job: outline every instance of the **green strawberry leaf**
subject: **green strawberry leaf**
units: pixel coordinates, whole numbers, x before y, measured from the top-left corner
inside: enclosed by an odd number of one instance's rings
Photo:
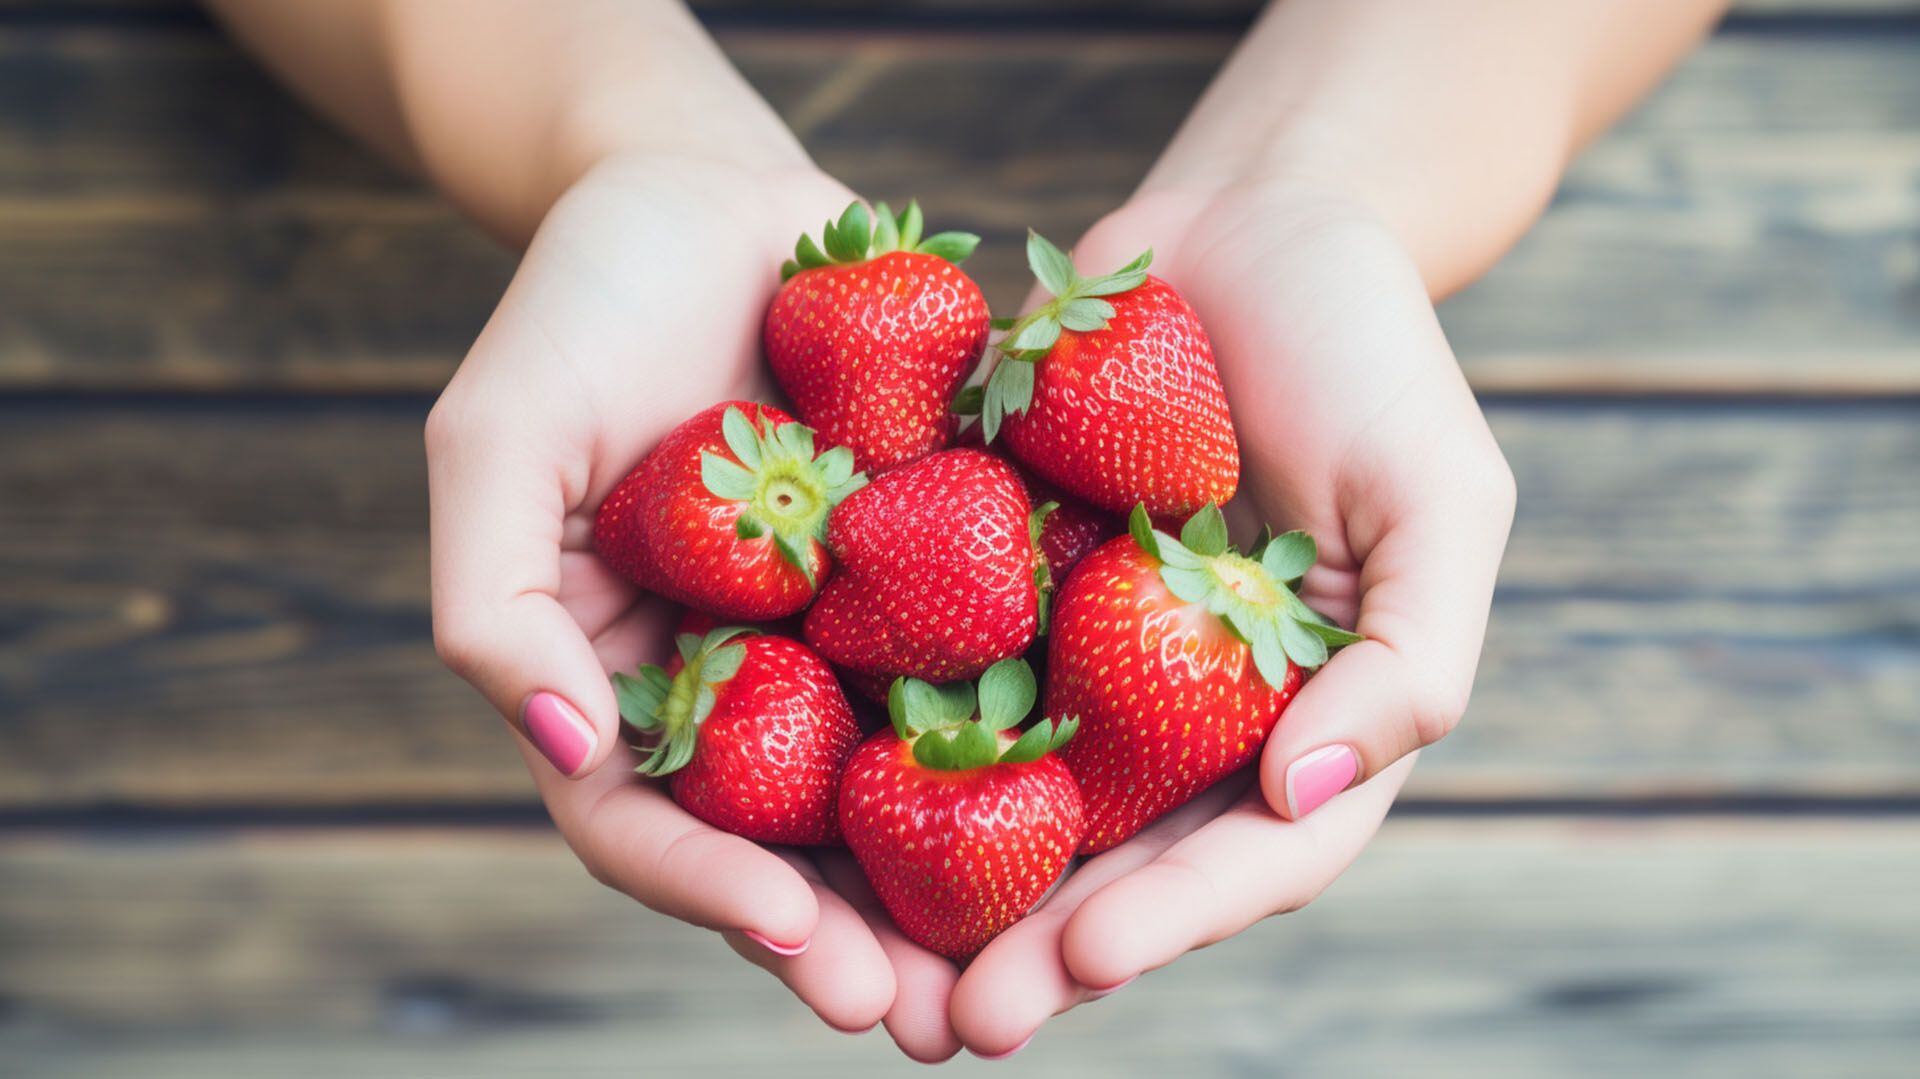
[[[723,647],[711,653],[703,660],[701,668],[701,678],[705,683],[716,684],[729,680],[739,671],[746,657],[746,651],[743,645],[734,644]]]
[[[1129,516],[1129,531],[1137,546],[1146,553],[1157,560],[1164,561],[1158,533],[1153,527],[1151,519],[1142,503],[1137,503]]]
[[[749,469],[758,469],[762,463],[759,437],[754,425],[738,407],[728,407],[722,416],[722,429],[724,441],[739,463]]]
[[[1058,750],[1074,737],[1079,727],[1079,720],[1077,716],[1070,716],[1054,721],[1052,738],[1048,747],[1049,751]]]
[[[1011,329],[1020,321],[1015,317],[994,317],[990,319],[990,329],[997,331],[1006,331]]]
[[[1116,312],[1111,303],[1098,298],[1084,297],[1074,299],[1063,305],[1058,316],[1060,325],[1064,328],[1078,332],[1090,332],[1103,329]]]
[[[1276,582],[1288,582],[1302,577],[1317,561],[1317,546],[1310,534],[1295,529],[1272,538],[1260,556],[1261,565]]]
[[[956,231],[947,231],[933,235],[920,242],[914,249],[919,252],[941,258],[956,265],[963,263],[974,251],[982,240],[975,234]]]
[[[1317,621],[1303,620],[1299,623],[1307,630],[1315,635],[1330,649],[1336,649],[1360,642],[1365,639],[1363,635],[1332,625]]]
[[[933,770],[944,771],[955,769],[955,755],[949,736],[944,732],[929,732],[918,735],[912,742],[914,759],[922,766]]]
[[[675,637],[676,648],[683,662],[692,663],[696,658],[700,650],[703,639],[698,635],[690,633],[679,633]]]
[[[1070,257],[1036,231],[1030,229],[1027,244],[1027,257],[1030,267],[1038,280],[1055,297],[1067,295],[1073,288],[1078,276]]]
[[[874,223],[872,249],[876,254],[900,250],[898,220],[885,201],[874,202],[873,211]]]
[[[1167,563],[1160,569],[1160,576],[1170,591],[1182,601],[1188,603],[1199,603],[1207,600],[1215,590],[1213,577],[1202,569],[1179,567]]]
[[[1325,664],[1329,655],[1327,644],[1320,636],[1308,629],[1305,623],[1289,617],[1281,617],[1274,622],[1278,630],[1280,643],[1287,657],[1300,667],[1310,669]],[[1281,683],[1271,682],[1276,686]]]
[[[1009,339],[1001,343],[1002,351],[1044,351],[1051,348],[1057,341],[1062,328],[1061,321],[1052,315],[1039,314]]]
[[[858,262],[866,257],[870,244],[870,221],[867,208],[856,200],[848,206],[837,224],[829,222],[824,234],[827,252],[836,261],[846,263]]]
[[[812,461],[815,455],[814,436],[812,429],[798,422],[782,423],[775,430],[775,436],[781,448],[799,461]]]
[[[886,704],[890,721],[897,736],[903,741],[910,740],[914,733],[909,716],[909,679],[903,676],[894,679],[889,688]]]
[[[1119,270],[1099,277],[1080,281],[1075,290],[1077,296],[1094,297],[1107,296],[1127,292],[1144,284],[1153,253],[1149,249]]]
[[[704,488],[716,497],[729,501],[743,502],[752,499],[759,485],[756,475],[751,471],[710,451],[701,452],[701,477]]]
[[[964,769],[983,767],[995,763],[999,750],[999,740],[996,732],[983,723],[965,723],[951,737],[952,767]]]
[[[1048,720],[1042,720],[1023,733],[1020,738],[1000,754],[999,759],[1002,763],[1025,763],[1040,759],[1048,751],[1052,736],[1052,725]]]
[[[840,488],[853,478],[855,460],[851,449],[839,445],[827,451],[815,459],[815,463],[819,470],[819,479],[822,484],[831,490]]]
[[[1195,554],[1205,558],[1215,557],[1225,552],[1229,544],[1229,538],[1223,515],[1216,504],[1209,502],[1187,520],[1182,529],[1180,537],[1181,544]]]
[[[1288,654],[1283,648],[1278,628],[1273,620],[1259,620],[1252,624],[1249,642],[1256,667],[1264,680],[1271,686],[1277,688],[1284,685],[1288,667]]]
[[[978,726],[994,731],[1009,729],[1025,719],[1037,700],[1037,685],[1030,666],[1022,659],[1008,659],[996,663],[983,674],[978,683],[978,706],[981,722]]]
[[[923,213],[916,199],[910,199],[908,205],[901,213],[898,223],[899,245],[902,250],[915,250],[920,247],[924,226]]]
[[[760,538],[765,535],[765,527],[760,521],[748,513],[744,512],[736,518],[735,527],[736,537],[744,541],[748,541]]]
[[[775,532],[774,542],[783,560],[801,571],[811,589],[817,585],[810,555],[811,539],[798,540],[783,532]]]

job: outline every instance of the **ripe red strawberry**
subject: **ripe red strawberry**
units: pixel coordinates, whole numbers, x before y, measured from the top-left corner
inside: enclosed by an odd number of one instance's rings
[[[1016,321],[999,347],[1003,356],[986,384],[981,401],[983,433],[990,443],[1003,429],[1012,453],[1035,474],[1098,508],[1121,514],[1142,502],[1153,515],[1184,519],[1207,502],[1224,503],[1236,490],[1240,463],[1228,406],[1207,335],[1190,306],[1169,284],[1146,273],[1150,252],[1110,275],[1080,278],[1068,256],[1036,233],[1029,233],[1028,261],[1054,299]]]
[[[738,401],[714,405],[678,426],[615,488],[598,510],[593,536],[596,550],[611,568],[641,586],[702,611],[735,621],[766,621],[792,615],[808,604],[831,565],[823,540],[831,507],[865,483],[846,448],[833,448],[816,455],[812,431],[774,407]]]
[[[976,365],[988,338],[990,315],[978,286],[958,266],[978,244],[978,236],[950,231],[921,239],[922,215],[916,202],[896,217],[884,203],[876,204],[871,224],[865,207],[856,202],[824,229],[824,250],[805,235],[797,242],[796,257],[783,266],[784,283],[767,310],[763,344],[774,377],[795,404],[797,413],[829,442],[853,449],[857,467],[877,471],[902,465],[948,446],[956,421],[949,407],[956,391]]]
[[[1013,464],[1033,507],[1031,539],[1044,564],[1046,572],[1036,578],[1042,593],[1041,634],[1047,633],[1047,611],[1053,594],[1080,560],[1106,540],[1122,531],[1116,517],[1092,508]],[[979,423],[964,427],[957,438],[957,445],[985,449]]]
[[[671,795],[688,812],[714,826],[759,842],[803,845],[828,844],[840,839],[835,808],[840,777],[862,734],[830,668],[798,641],[727,626],[700,638],[689,634],[678,637],[678,656],[665,668],[643,664],[637,676],[613,675],[622,716],[642,737],[647,755],[638,770],[647,776],[670,776]]]
[[[1073,737],[1074,719],[1043,719],[1017,738],[1014,729],[1035,703],[1035,682],[1024,662],[1009,659],[989,668],[976,690],[964,682],[937,687],[914,679],[897,681],[888,701],[894,726],[861,745],[847,766],[839,798],[839,819],[847,843],[891,917],[911,940],[950,958],[967,959],[1034,908],[1061,877],[1082,839],[1082,799],[1068,770],[1050,753]]]
[[[1019,655],[1035,636],[1038,611],[1036,560],[1029,534],[1029,507],[1018,477],[1006,462],[976,449],[947,450],[886,473],[842,503],[833,514],[827,534],[838,569],[806,616],[803,632],[808,643],[831,662],[863,675],[906,676],[941,682],[976,677],[997,661]]]
[[[1304,669],[1319,666],[1333,649],[1361,638],[1334,626],[1299,600],[1290,584],[1315,563],[1316,547],[1306,532],[1291,532],[1268,541],[1257,560],[1230,548],[1221,513],[1210,504],[1189,520],[1179,540],[1153,530],[1143,509],[1135,509],[1130,536],[1113,539],[1082,561],[1059,596],[1049,648],[1046,712],[1080,717],[1080,736],[1061,755],[1081,785],[1088,816],[1087,852],[1105,851],[1253,759],[1301,684]]]

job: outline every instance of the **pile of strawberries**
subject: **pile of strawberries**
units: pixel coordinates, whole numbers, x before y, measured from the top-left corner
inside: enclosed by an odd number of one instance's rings
[[[1178,291],[1147,273],[1149,254],[1107,275],[1083,278],[1060,249],[1030,234],[1028,260],[1051,299],[1020,319],[995,324],[978,287],[959,267],[979,238],[955,232],[923,237],[921,211],[855,204],[816,241],[802,236],[765,319],[765,357],[799,419],[767,404],[724,401],[687,420],[642,461],[600,507],[593,538],[601,558],[635,582],[688,608],[671,662],[614,677],[621,710],[645,756],[639,772],[666,780],[681,806],[711,824],[763,843],[848,846],[905,934],[942,955],[966,959],[1042,900],[1078,853],[1108,849],[1254,758],[1308,671],[1355,637],[1304,605],[1294,590],[1317,556],[1306,533],[1271,534],[1247,553],[1232,548],[1219,507],[1238,486],[1238,446],[1206,333]],[[890,722],[868,737],[849,696],[884,702]],[[985,384],[966,388],[996,328],[1004,330]]]

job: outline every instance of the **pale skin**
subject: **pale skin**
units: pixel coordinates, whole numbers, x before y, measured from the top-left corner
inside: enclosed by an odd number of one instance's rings
[[[774,852],[694,821],[657,787],[635,782],[605,672],[663,656],[667,609],[604,570],[586,543],[593,512],[608,491],[671,426],[716,400],[767,393],[758,354],[759,322],[792,239],[842,209],[852,193],[820,170],[677,2],[599,0],[210,0],[238,37],[337,122],[431,179],[494,234],[526,251],[511,287],[432,413],[425,432],[431,481],[434,630],[441,654],[521,731],[523,703],[542,690],[566,699],[593,737],[585,763],[564,776],[522,736],[521,750],[558,828],[595,878],[666,914],[714,929],[842,1031],[884,1026],[907,1056],[924,1061],[1016,1050],[1053,1015],[1319,895],[1370,841],[1421,748],[1447,734],[1465,709],[1515,500],[1511,474],[1440,330],[1431,304],[1485,272],[1544,207],[1569,157],[1642,95],[1712,24],[1722,0],[1280,0],[1260,19],[1136,193],[1077,242],[1081,272],[1106,272],[1151,246],[1155,271],[1187,295],[1210,332],[1235,416],[1245,466],[1233,518],[1312,531],[1323,560],[1305,582],[1309,602],[1366,635],[1308,682],[1254,768],[1078,868],[1041,909],[1005,933],[964,969],[907,941],[891,926],[845,853]],[[1306,753],[1348,745],[1359,759],[1354,785],[1315,808],[1291,804],[1287,769]],[[747,935],[806,950],[779,955]]]

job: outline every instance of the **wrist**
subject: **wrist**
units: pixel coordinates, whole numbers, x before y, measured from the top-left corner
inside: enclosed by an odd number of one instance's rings
[[[1180,199],[1193,205],[1266,203],[1313,215],[1363,216],[1377,223],[1403,247],[1419,269],[1434,300],[1447,296],[1480,276],[1517,241],[1551,199],[1564,159],[1564,141],[1542,137],[1528,153],[1512,154],[1483,169],[1462,168],[1451,157],[1455,148],[1416,144],[1372,133],[1361,124],[1324,116],[1304,106],[1251,139],[1189,138],[1184,132],[1142,184],[1136,199]],[[1466,184],[1449,183],[1447,177],[1468,177]]]

